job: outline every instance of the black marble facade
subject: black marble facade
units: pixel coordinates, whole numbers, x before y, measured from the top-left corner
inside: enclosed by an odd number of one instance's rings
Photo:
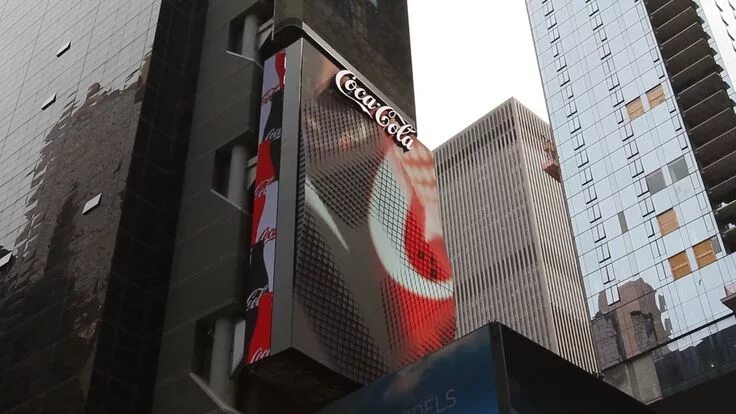
[[[415,119],[415,109],[407,1],[400,0],[275,0],[275,23],[277,31],[291,26],[303,28],[305,25],[319,36],[333,49],[352,65],[407,115]]]

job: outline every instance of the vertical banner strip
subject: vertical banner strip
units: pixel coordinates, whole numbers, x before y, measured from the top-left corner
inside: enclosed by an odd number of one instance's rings
[[[250,255],[250,268],[246,284],[247,288],[246,294],[245,363],[250,364],[269,356],[271,348],[271,334],[274,281],[277,211],[280,166],[286,51],[281,51],[267,60],[264,65],[263,82],[258,139],[258,145]]]

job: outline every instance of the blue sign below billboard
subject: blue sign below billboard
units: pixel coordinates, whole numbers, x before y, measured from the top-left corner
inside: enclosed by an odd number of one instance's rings
[[[499,413],[496,376],[491,347],[490,330],[486,328],[478,330],[458,340],[414,364],[378,381],[368,385],[321,410],[319,414],[493,414]]]

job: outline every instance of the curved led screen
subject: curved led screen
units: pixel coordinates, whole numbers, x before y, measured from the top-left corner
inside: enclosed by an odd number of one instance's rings
[[[291,347],[348,379],[365,384],[405,366],[452,341],[455,335],[455,313],[452,276],[441,227],[433,155],[416,137],[416,131],[382,97],[381,91],[367,91],[360,80],[354,79],[358,97],[364,96],[369,108],[362,107],[341,88],[335,76],[343,70],[307,42],[300,42],[301,47],[288,49],[266,62],[254,213],[253,243],[247,297],[246,362],[250,363]],[[281,104],[283,98],[283,119],[268,115]]]

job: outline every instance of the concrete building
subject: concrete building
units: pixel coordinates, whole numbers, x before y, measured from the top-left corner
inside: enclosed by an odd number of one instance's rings
[[[464,335],[491,321],[498,320],[592,373],[596,367],[582,285],[554,153],[549,125],[516,100],[512,98],[480,119],[435,150],[443,221],[456,282],[456,299],[458,314],[458,335]]]
[[[629,2],[613,1],[527,0],[527,6],[551,123],[559,156],[566,200],[583,278],[599,365],[608,381],[644,401],[667,405],[668,396],[684,391],[668,411],[725,407],[724,381],[734,383],[736,320],[733,315],[733,287],[736,280],[736,191],[734,84],[736,14],[733,2],[717,0],[653,0]],[[686,390],[707,380],[711,383],[693,395]]]

